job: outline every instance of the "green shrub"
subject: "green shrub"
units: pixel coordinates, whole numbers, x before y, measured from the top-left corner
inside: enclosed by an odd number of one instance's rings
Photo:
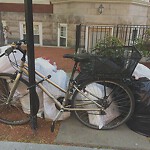
[[[115,57],[123,55],[123,51],[125,51],[121,48],[123,47],[123,43],[117,38],[112,36],[106,36],[105,38],[98,41],[95,46],[93,50],[91,51],[98,55],[106,57],[110,57],[113,56],[111,57],[115,56]]]
[[[143,38],[140,38],[136,40],[136,45],[135,45],[138,50],[139,50],[143,57],[150,57],[150,29],[148,29],[147,31],[146,29],[145,35],[144,33]]]

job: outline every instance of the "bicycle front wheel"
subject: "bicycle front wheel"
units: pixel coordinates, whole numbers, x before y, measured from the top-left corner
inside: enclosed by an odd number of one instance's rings
[[[104,79],[96,81],[91,81],[87,82],[84,84],[79,88],[81,91],[75,91],[73,98],[73,107],[82,110],[78,110],[74,111],[77,118],[77,119],[85,125],[92,128],[97,129],[112,129],[117,127],[121,125],[129,119],[133,112],[134,108],[134,99],[133,95],[128,87],[121,83],[115,81],[107,80],[102,80]]]
[[[22,105],[20,99],[21,99],[26,96],[26,99],[29,99],[28,94],[28,89],[27,91],[28,84],[29,83],[25,80],[21,78],[14,94],[10,102],[7,102],[8,97],[11,89],[13,87],[14,83],[15,76],[11,74],[5,73],[0,73],[0,122],[11,125],[19,125],[27,123],[30,120],[29,115],[25,114],[22,108]]]

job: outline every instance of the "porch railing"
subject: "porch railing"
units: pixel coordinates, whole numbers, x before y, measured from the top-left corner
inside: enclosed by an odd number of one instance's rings
[[[98,41],[104,39],[105,36],[107,35],[115,37],[121,40],[124,46],[130,46],[135,44],[137,39],[144,39],[146,38],[146,34],[145,34],[147,30],[150,30],[150,26],[146,25],[118,25],[114,26],[108,25],[109,26],[97,25],[98,26],[92,25],[81,25],[81,24],[76,26],[76,51],[80,52],[84,50],[90,52],[91,49],[93,49]]]

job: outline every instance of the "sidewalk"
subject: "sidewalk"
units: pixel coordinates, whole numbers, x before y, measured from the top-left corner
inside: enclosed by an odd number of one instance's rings
[[[78,120],[73,117],[75,116],[71,116],[70,118],[64,121],[62,121],[59,132],[56,139],[55,140],[54,145],[48,144],[43,144],[27,143],[11,142],[7,142],[1,141],[0,144],[0,150],[149,150],[150,148],[150,138],[141,135],[136,133],[131,130],[125,125],[123,125],[115,129],[111,130],[106,130],[104,131],[91,129],[81,124]]]
[[[0,142],[0,150],[107,150],[109,149],[104,149],[90,148],[82,147],[70,146],[56,145],[40,144],[27,143],[11,142]]]
[[[131,130],[125,125],[123,125],[115,129],[102,131],[103,130],[96,130],[88,128],[83,125],[77,120],[73,117],[70,117],[70,118],[62,122],[59,132],[55,141],[56,144],[68,144],[84,146],[89,147],[104,148],[108,148],[123,150],[150,150],[150,138],[148,138],[139,134],[136,133]]]

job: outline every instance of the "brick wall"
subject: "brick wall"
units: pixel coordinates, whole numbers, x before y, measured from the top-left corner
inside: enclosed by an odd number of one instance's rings
[[[35,55],[36,59],[38,57],[42,57],[46,59],[50,59],[50,61],[53,65],[53,62],[56,62],[58,69],[62,69],[67,72],[70,72],[72,69],[74,62],[74,61],[70,59],[64,58],[63,57],[64,54],[70,54],[74,53],[74,50],[72,49],[59,48],[55,47],[35,47]]]

